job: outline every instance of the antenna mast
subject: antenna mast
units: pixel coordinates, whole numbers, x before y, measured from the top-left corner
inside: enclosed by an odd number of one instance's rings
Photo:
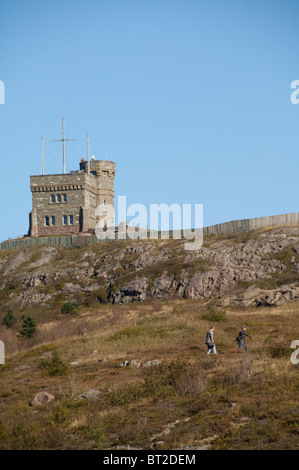
[[[62,116],[62,139],[57,140],[53,140],[50,142],[62,142],[63,144],[63,172],[65,175],[66,171],[66,167],[65,150],[65,142],[68,141],[77,141],[77,139],[65,139],[64,122],[64,116]]]
[[[87,150],[88,166],[88,174],[90,174],[90,160],[89,145],[89,133],[87,133]]]
[[[44,169],[44,138],[42,135],[42,175],[44,175],[45,174]]]

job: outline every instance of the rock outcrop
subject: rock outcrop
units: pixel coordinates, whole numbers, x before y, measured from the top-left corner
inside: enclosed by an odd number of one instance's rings
[[[127,241],[84,247],[74,250],[52,247],[27,248],[17,252],[12,249],[0,254],[0,291],[7,292],[7,306],[17,306],[21,308],[36,304],[49,304],[57,295],[81,303],[85,296],[95,296],[99,302],[109,302],[113,304],[147,301],[153,299],[167,299],[173,297],[203,300],[216,299],[222,305],[236,305],[245,306],[254,305],[275,306],[298,298],[299,266],[299,227],[284,227],[224,237],[209,236],[205,238],[203,247],[198,251],[184,251],[184,240],[151,240]]]

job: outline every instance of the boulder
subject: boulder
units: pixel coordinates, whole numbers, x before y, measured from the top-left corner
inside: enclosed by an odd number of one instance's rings
[[[94,400],[98,399],[101,394],[100,390],[90,389],[86,391],[79,396],[78,399]]]
[[[122,362],[119,366],[120,367],[126,367],[139,368],[141,364],[140,363],[138,360],[132,360],[130,361],[126,360]]]
[[[55,398],[55,396],[47,392],[43,391],[37,394],[34,399],[31,403],[32,406],[38,406],[45,405]]]
[[[125,285],[115,292],[111,292],[109,296],[109,301],[114,304],[117,303],[126,303],[135,301],[140,302],[146,300],[147,296],[147,291],[148,283],[146,278],[137,278]]]
[[[104,358],[100,358],[98,362],[101,363],[105,363],[109,362],[107,358],[106,360],[105,356]]]
[[[163,363],[161,362],[163,361],[157,360],[152,360],[150,361],[149,361],[144,364],[143,363],[143,367],[146,367],[157,366]]]
[[[67,283],[61,288],[61,291],[67,293],[71,293],[76,292],[81,290],[81,286],[79,284]]]
[[[133,360],[129,362],[129,367],[135,368],[139,368],[141,364],[140,363],[138,360]]]

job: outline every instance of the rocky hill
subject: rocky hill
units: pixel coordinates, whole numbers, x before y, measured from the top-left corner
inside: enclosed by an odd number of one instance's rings
[[[35,247],[18,250],[8,250],[0,253],[0,298],[5,307],[22,308],[40,305],[51,308],[64,299],[70,299],[78,304],[90,301],[93,297],[100,302],[121,303],[138,302],[160,299],[180,298],[216,301],[220,306],[280,305],[289,300],[299,299],[299,227],[265,230],[228,236],[207,236],[201,251],[185,251],[183,241],[172,240],[144,241],[120,241],[75,249],[47,247]]]
[[[299,339],[299,227],[286,227],[229,236],[205,236],[204,247],[198,252],[185,252],[183,241],[173,240],[104,242],[83,248],[45,247],[6,250],[0,253],[0,338],[6,349],[6,364],[0,366],[0,449],[7,449],[207,449],[297,449],[299,426],[298,393],[298,366],[290,360],[292,353],[291,342]],[[253,339],[249,340],[250,353],[238,351],[235,339],[244,320]],[[212,323],[215,327],[215,338],[218,355],[206,356],[205,334]],[[20,335],[27,317],[35,318],[36,328],[32,336]]]

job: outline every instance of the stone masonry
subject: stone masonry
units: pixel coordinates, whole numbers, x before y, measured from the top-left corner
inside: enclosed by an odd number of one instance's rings
[[[32,193],[32,211],[30,214],[30,221],[29,236],[36,237],[50,235],[60,235],[83,233],[93,233],[97,222],[95,211],[100,204],[114,206],[114,191],[115,163],[111,161],[95,160],[90,160],[90,171],[88,174],[88,164],[82,159],[80,165],[80,169],[66,174],[31,176],[30,181],[30,186]],[[105,217],[105,210],[102,215]]]

